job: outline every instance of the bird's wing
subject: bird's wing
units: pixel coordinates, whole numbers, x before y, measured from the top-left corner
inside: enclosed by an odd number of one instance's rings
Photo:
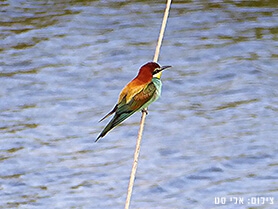
[[[129,113],[138,111],[140,108],[150,100],[152,99],[155,93],[156,89],[156,87],[153,82],[151,82],[144,88],[136,94],[133,97],[128,103],[125,96],[122,101],[119,104],[118,102],[118,107],[116,111],[116,114]]]
[[[96,141],[97,141],[102,137],[103,137],[112,129],[118,125],[137,111],[139,110],[145,105],[153,101],[153,98],[156,91],[157,90],[155,84],[152,82],[149,84],[139,92],[136,94],[134,96],[129,102],[127,102],[127,95],[123,95],[123,96],[120,102],[115,106],[113,110],[104,117],[105,118],[115,112],[114,116],[97,138]]]
[[[104,116],[99,122],[103,121],[105,119],[114,113],[118,113],[118,107],[124,106],[123,110],[127,108],[133,102],[131,102],[136,95],[141,95],[143,90],[144,91],[146,92],[145,88],[144,88],[146,85],[137,81],[133,81],[135,82],[131,82],[125,86],[125,87],[121,92],[119,97],[118,102],[111,111]],[[141,96],[144,97],[144,95]],[[145,94],[147,93],[142,93]],[[128,106],[125,106],[126,105]],[[136,107],[135,108],[136,110]]]
[[[128,103],[132,100],[134,96],[141,92],[146,86],[146,83],[135,79],[130,82],[124,87],[119,96],[118,103],[119,103],[125,98],[126,103]]]

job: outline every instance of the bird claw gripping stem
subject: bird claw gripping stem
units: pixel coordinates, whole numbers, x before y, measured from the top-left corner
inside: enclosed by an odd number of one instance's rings
[[[148,111],[147,108],[143,108],[145,109],[142,109],[142,113],[146,113],[146,115],[148,115]]]

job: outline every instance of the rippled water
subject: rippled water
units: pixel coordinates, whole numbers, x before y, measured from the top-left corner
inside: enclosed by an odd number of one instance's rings
[[[152,59],[165,6],[163,1],[131,1],[21,1],[1,1],[0,38],[0,122],[0,208],[123,208],[140,118],[139,112],[110,133],[98,143],[93,142],[105,124],[97,121],[112,108],[122,87],[135,76],[139,67]],[[160,57],[160,64],[174,66],[163,74],[163,91],[161,99],[150,106],[145,127],[137,176],[130,208],[201,208],[277,208],[278,200],[278,81],[278,6],[276,1],[201,1],[174,1],[172,6]],[[274,197],[274,204],[253,202],[253,197]],[[244,204],[235,205],[232,196],[244,199]],[[226,204],[214,204],[217,197],[226,198]]]

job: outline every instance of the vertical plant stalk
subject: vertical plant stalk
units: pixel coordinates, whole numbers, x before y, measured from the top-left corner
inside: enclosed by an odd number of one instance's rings
[[[126,200],[125,205],[125,209],[129,209],[132,192],[137,168],[140,151],[142,137],[145,121],[145,120],[147,113],[147,108],[145,108],[142,112],[139,131],[138,130],[138,134],[134,156],[133,164],[130,176],[130,180],[129,182]],[[171,0],[167,0],[166,8],[165,10],[163,19],[156,48],[155,53],[153,60],[155,62],[159,61],[158,60],[159,55],[166,26],[171,4]],[[160,71],[159,76],[160,77],[161,76],[161,72]]]

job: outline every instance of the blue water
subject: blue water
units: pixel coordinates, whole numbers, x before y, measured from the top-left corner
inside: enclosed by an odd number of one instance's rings
[[[1,1],[0,38],[0,198],[0,208],[58,208],[124,208],[125,200],[141,113],[137,113],[95,144],[94,140],[108,121],[97,123],[114,105],[121,90],[137,73],[139,67],[153,58],[165,6],[162,1],[131,1],[14,1]],[[159,59],[160,65],[173,65],[162,75],[163,87],[162,97],[150,106],[145,126],[138,168],[130,208],[159,209],[185,209],[189,208],[206,209],[210,208],[251,209],[278,208],[278,81],[278,17],[276,1],[175,1],[172,6]],[[216,198],[222,198],[223,204],[219,204]],[[244,200],[236,204],[235,197]],[[262,203],[263,198],[269,198],[266,202]]]

